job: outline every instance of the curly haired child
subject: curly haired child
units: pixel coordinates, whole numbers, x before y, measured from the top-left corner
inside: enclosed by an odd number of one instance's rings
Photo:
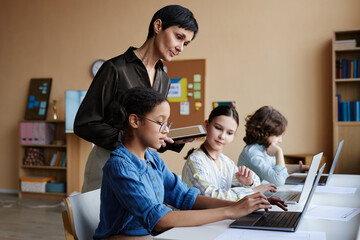
[[[279,186],[284,184],[289,172],[301,171],[308,170],[308,166],[304,165],[300,160],[299,165],[291,166],[290,165],[286,166],[282,149],[279,144],[282,142],[282,138],[287,126],[287,120],[280,112],[269,106],[263,106],[252,115],[247,116],[245,125],[246,131],[246,135],[243,139],[246,144],[238,159],[238,166],[244,165],[256,173],[261,179]]]

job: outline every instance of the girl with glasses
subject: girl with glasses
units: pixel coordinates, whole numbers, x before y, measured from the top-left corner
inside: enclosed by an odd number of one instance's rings
[[[271,204],[276,204],[286,210],[284,202],[279,199],[272,198],[268,199],[261,193],[249,195],[237,202],[218,199],[199,195],[199,190],[195,188],[190,188],[175,174],[170,171],[156,151],[149,150],[152,148],[159,149],[164,142],[171,125],[168,121],[170,114],[170,107],[165,97],[150,89],[142,88],[132,88],[122,95],[118,126],[121,126],[124,131],[124,139],[111,154],[103,169],[103,177],[101,191],[100,222],[95,232],[94,239],[151,239],[153,235],[174,227],[196,226],[226,219],[234,219],[249,214],[255,210],[271,208]],[[171,205],[181,211],[174,211],[165,204]]]

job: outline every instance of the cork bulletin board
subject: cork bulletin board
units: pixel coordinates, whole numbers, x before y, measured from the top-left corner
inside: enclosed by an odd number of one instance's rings
[[[171,112],[170,121],[174,121],[174,128],[184,127],[194,125],[202,125],[205,119],[204,116],[205,82],[205,59],[199,59],[197,60],[181,60],[168,62],[164,62],[167,73],[171,80],[171,85],[168,96],[169,104],[170,102]]]

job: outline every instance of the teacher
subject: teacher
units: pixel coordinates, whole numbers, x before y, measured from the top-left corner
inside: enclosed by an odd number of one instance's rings
[[[99,70],[89,88],[85,97],[80,106],[75,119],[74,126],[74,133],[84,139],[95,144],[95,145],[90,153],[86,164],[82,192],[86,192],[100,188],[102,179],[102,169],[106,162],[110,158],[110,154],[123,139],[123,132],[119,130],[122,126],[118,126],[119,112],[119,98],[129,89],[135,87],[151,88],[166,97],[170,87],[170,80],[163,67],[162,61],[171,61],[175,56],[179,55],[190,42],[194,39],[198,31],[198,24],[191,11],[188,9],[178,5],[169,5],[157,11],[154,15],[150,23],[147,39],[140,48],[131,47],[123,54],[106,61]],[[184,145],[178,142],[174,143],[172,139],[168,138],[166,145],[161,151],[168,149],[180,152]]]

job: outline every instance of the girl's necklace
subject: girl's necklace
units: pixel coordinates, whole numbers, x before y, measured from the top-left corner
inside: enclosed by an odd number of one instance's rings
[[[210,158],[215,161],[216,159],[210,155],[206,148],[205,147],[203,143],[201,146],[202,147],[200,147],[203,152]]]

